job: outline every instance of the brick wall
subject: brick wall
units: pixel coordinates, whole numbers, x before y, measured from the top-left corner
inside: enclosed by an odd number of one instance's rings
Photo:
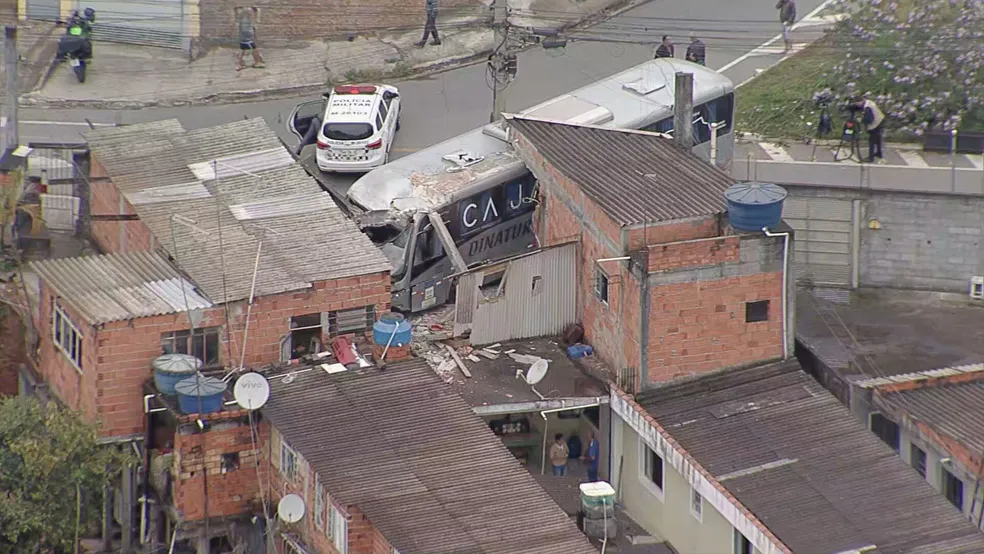
[[[22,364],[27,364],[29,360],[26,352],[25,343],[26,332],[22,319],[15,311],[4,305],[0,304],[0,397],[19,395],[19,369]]]
[[[211,428],[205,433],[196,432],[194,424],[186,425],[175,434],[174,446],[175,458],[175,476],[173,490],[174,506],[186,521],[197,521],[205,518],[206,479],[208,504],[207,514],[209,518],[251,513],[261,498],[257,469],[259,465],[261,479],[267,483],[268,464],[264,463],[266,452],[262,447],[267,438],[262,432],[258,438],[257,448],[253,449],[249,425],[242,421],[243,411],[236,410],[231,412],[210,415],[209,421]],[[222,473],[222,457],[227,454],[238,455],[238,468]]]
[[[116,253],[151,250],[155,245],[152,234],[145,224],[137,219],[129,221],[92,221],[90,225],[90,236],[103,253]],[[136,211],[131,204],[122,197],[116,187],[109,179],[104,169],[93,160],[90,167],[90,213],[95,216],[102,215],[136,215]]]
[[[314,551],[324,554],[337,554],[328,526],[331,524],[331,509],[332,505],[348,516],[348,554],[391,554],[394,548],[356,505],[340,506],[332,500],[331,491],[324,487],[325,500],[323,504],[324,514],[324,527],[319,529],[315,522],[315,483],[319,481],[308,463],[298,451],[297,456],[297,472],[294,480],[287,480],[280,470],[281,437],[277,431],[270,432],[269,450],[270,498],[275,502],[287,494],[297,494],[304,499],[307,509],[303,520],[294,527],[300,534],[304,543]]]
[[[648,267],[649,272],[667,271],[684,268],[709,266],[727,263],[733,263],[740,260],[739,245],[741,239],[737,236],[728,236],[709,239],[700,239],[664,244],[655,244],[647,247]]]
[[[58,397],[74,408],[79,409],[102,422],[103,436],[125,436],[142,432],[145,426],[142,403],[142,384],[152,377],[151,361],[162,353],[161,336],[165,333],[190,329],[185,314],[172,314],[104,324],[100,329],[82,324],[82,318],[63,302],[72,320],[82,327],[85,342],[83,368],[81,375],[53,345],[51,334],[51,295],[45,290],[43,294],[41,333],[41,366],[44,377]],[[290,318],[294,316],[355,308],[372,305],[378,315],[389,309],[391,279],[388,273],[383,273],[319,283],[312,290],[258,298],[252,310],[245,366],[252,367],[280,362],[280,339],[289,332]],[[230,304],[229,317],[232,333],[226,323],[224,310],[220,308],[204,310],[198,327],[222,327],[219,358],[226,367],[239,365],[246,310],[245,301]]]
[[[733,277],[711,281],[700,281],[656,286],[651,289],[651,310],[649,334],[649,381],[654,382],[665,381],[693,374],[782,357],[782,318],[781,314],[782,272]],[[745,303],[760,300],[770,300],[768,321],[753,323],[745,323]]]
[[[717,216],[702,216],[683,220],[660,222],[643,226],[638,226],[628,229],[626,233],[627,251],[634,251],[643,249],[650,245],[717,237],[723,234],[723,225],[721,219]]]
[[[90,421],[98,421],[97,407],[100,401],[97,394],[98,358],[98,336],[96,328],[86,324],[84,319],[70,305],[55,298],[42,281],[39,290],[40,306],[38,327],[39,339],[39,372],[51,391],[69,408],[80,411],[87,416]],[[55,346],[52,330],[53,314],[53,306],[57,304],[82,335],[82,370],[77,369],[63,352]],[[139,405],[140,397],[133,401]]]
[[[354,3],[337,0],[320,1],[316,0],[254,0],[246,3],[233,0],[201,0],[200,5],[201,36],[208,43],[234,43],[239,41],[234,9],[239,6],[256,6],[260,12],[257,30],[258,42],[297,39],[315,39],[343,37],[347,35],[392,30],[424,29],[425,16],[424,0],[370,0]],[[487,16],[488,10],[480,0],[443,0],[440,4],[439,28],[444,21],[465,17],[472,19]]]

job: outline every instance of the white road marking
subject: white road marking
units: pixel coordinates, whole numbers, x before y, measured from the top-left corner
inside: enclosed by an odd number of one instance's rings
[[[778,145],[773,143],[760,142],[759,145],[773,161],[784,163],[791,163],[795,161],[794,159],[785,149]]]
[[[45,126],[45,125],[52,126],[72,126],[89,127],[89,124],[85,122],[73,122],[51,121],[41,121],[31,120],[23,121],[23,120],[18,123],[22,125]],[[93,123],[92,126],[97,127],[115,127],[117,124],[99,123]]]
[[[980,170],[984,170],[984,155],[978,154],[964,154],[964,157],[973,165],[975,169]]]
[[[761,49],[766,49],[770,46],[782,40],[782,34],[778,34],[749,52],[740,56],[719,69],[718,72],[722,73],[746,60],[751,57],[759,55],[758,52]],[[804,21],[809,21],[815,19],[817,15],[836,0],[826,0],[804,17],[801,21],[794,24],[791,30],[795,31],[804,25]]]
[[[930,166],[918,152],[912,151],[898,151],[899,154],[907,166],[918,168],[929,168]]]

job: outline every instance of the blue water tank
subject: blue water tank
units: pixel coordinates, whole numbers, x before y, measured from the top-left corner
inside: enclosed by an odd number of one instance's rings
[[[196,374],[202,366],[202,362],[193,356],[185,354],[176,353],[163,355],[151,361],[154,372],[154,379],[157,390],[163,394],[172,396],[176,394],[175,387],[178,382]]]
[[[733,228],[740,231],[759,232],[764,228],[774,229],[778,226],[782,218],[783,203],[787,195],[787,191],[780,186],[769,183],[750,182],[734,184],[725,193],[730,223]]]
[[[179,409],[186,414],[203,414],[221,411],[223,403],[223,399],[227,386],[225,382],[217,378],[207,377],[198,373],[177,383],[175,389],[178,395]]]
[[[378,321],[373,324],[373,339],[375,344],[383,346],[390,342],[392,336],[391,346],[404,346],[410,344],[412,336],[412,328],[410,322],[401,314],[390,312],[382,315]],[[397,331],[394,336],[394,329]]]

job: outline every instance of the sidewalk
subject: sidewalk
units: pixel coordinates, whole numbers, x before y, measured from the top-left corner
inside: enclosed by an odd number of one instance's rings
[[[78,83],[67,65],[56,66],[39,89],[21,97],[21,104],[26,107],[120,109],[185,106],[251,101],[319,92],[331,84],[359,81],[396,80],[473,62],[486,58],[493,48],[493,33],[486,20],[472,17],[438,21],[443,45],[418,47],[414,43],[420,39],[422,28],[398,33],[381,33],[338,40],[311,40],[280,44],[260,43],[260,50],[266,62],[266,68],[235,71],[236,48],[215,48],[192,62],[177,50],[99,42],[94,43],[94,58],[85,83]],[[624,0],[515,0],[514,4],[525,19],[515,18],[514,25],[525,25],[538,9],[545,15],[536,19],[543,25],[556,28],[591,19],[634,1]],[[559,13],[568,14],[562,20],[550,21]]]

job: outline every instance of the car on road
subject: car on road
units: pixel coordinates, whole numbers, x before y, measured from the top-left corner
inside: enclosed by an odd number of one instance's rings
[[[299,154],[301,149],[308,144],[317,143],[316,164],[322,172],[365,172],[387,163],[395,136],[400,126],[400,94],[395,86],[378,84],[372,85],[337,85],[320,100],[304,103],[296,107],[289,120],[290,131],[301,141],[295,152]]]

